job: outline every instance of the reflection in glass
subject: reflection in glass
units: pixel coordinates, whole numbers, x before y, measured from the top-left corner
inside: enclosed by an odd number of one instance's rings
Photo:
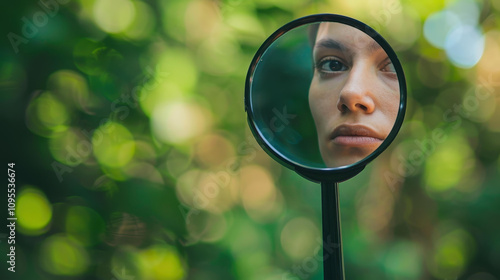
[[[314,74],[309,91],[309,104],[317,130],[319,147],[323,160],[328,167],[337,167],[355,163],[363,159],[376,150],[389,134],[397,117],[399,101],[399,88],[397,76],[393,65],[387,54],[375,40],[357,29],[347,25],[338,23],[322,23],[311,28],[314,39],[313,57],[314,63]]]
[[[337,167],[354,164],[366,157],[376,150],[389,134],[395,123],[400,103],[399,83],[396,72],[387,54],[373,38],[361,31],[348,25],[332,22],[322,22],[300,26],[289,31],[275,40],[262,55],[254,70],[250,91],[250,102],[253,112],[253,120],[259,133],[275,151],[296,164],[314,168]]]

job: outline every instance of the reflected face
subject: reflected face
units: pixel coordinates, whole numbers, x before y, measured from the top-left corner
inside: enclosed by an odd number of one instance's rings
[[[321,155],[327,167],[338,167],[352,164],[361,160],[376,150],[389,134],[396,120],[400,99],[398,78],[392,63],[387,54],[376,41],[358,29],[344,24],[327,22],[320,24],[317,32],[313,50],[314,74],[309,91],[309,105],[315,122]]]

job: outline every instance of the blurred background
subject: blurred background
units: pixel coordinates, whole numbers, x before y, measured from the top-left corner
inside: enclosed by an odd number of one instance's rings
[[[359,19],[381,33],[396,51],[404,67],[408,86],[408,107],[405,122],[393,145],[356,177],[340,184],[340,195],[346,279],[443,279],[500,280],[500,187],[500,1],[412,1],[386,0],[369,1],[227,0],[147,0],[41,0],[3,3],[0,57],[0,93],[2,126],[2,164],[15,162],[16,182],[16,273],[7,271],[7,228],[1,226],[2,279],[193,279],[239,279],[243,280],[322,279],[321,251],[320,188],[274,162],[255,142],[247,126],[243,103],[245,76],[252,58],[262,42],[275,30],[293,19],[313,13],[338,13]],[[1,195],[2,219],[6,225],[7,185]]]

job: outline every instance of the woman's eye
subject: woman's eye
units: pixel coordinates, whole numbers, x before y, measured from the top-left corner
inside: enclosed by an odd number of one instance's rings
[[[395,73],[396,71],[394,66],[392,62],[389,62],[389,63],[385,65],[382,69],[382,71],[387,72]]]
[[[347,69],[347,67],[340,61],[336,59],[326,59],[319,62],[318,69],[319,71],[328,73],[335,72],[346,71]]]

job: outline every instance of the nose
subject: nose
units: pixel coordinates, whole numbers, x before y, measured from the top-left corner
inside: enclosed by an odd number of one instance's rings
[[[376,84],[376,79],[375,74],[370,71],[369,67],[363,67],[361,64],[358,68],[354,67],[349,71],[346,82],[341,90],[337,104],[337,108],[342,113],[354,112],[359,113],[370,114],[375,111],[375,103],[373,99],[373,91]]]

